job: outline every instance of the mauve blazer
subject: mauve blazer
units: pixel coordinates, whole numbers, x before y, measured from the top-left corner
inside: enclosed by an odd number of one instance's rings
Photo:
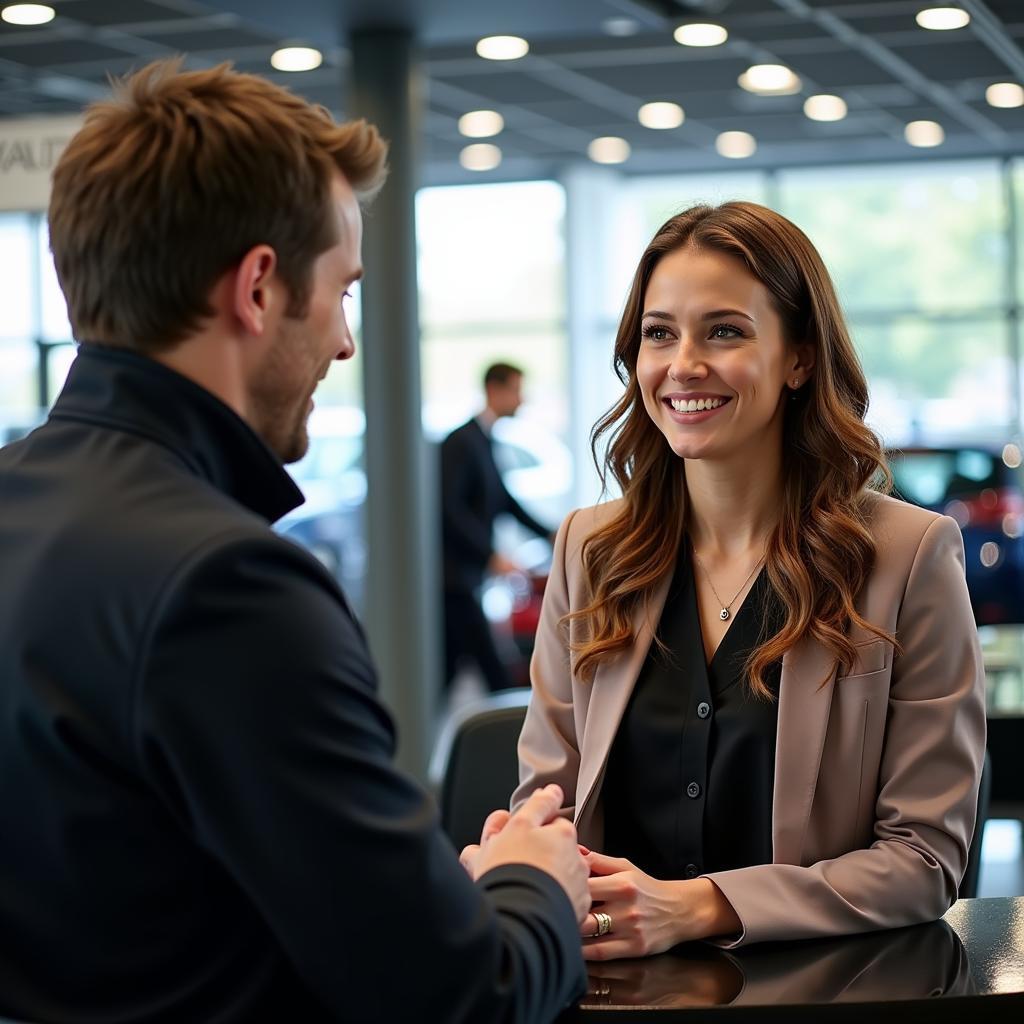
[[[954,520],[881,495],[872,495],[871,527],[877,550],[875,565],[858,600],[858,610],[869,621],[898,637],[903,652],[895,658],[892,644],[856,629],[857,660],[850,673],[839,678],[829,653],[814,640],[805,640],[784,656],[781,674],[772,818],[773,863],[708,874],[732,904],[744,927],[723,945],[851,933],[938,919],[955,901],[974,827],[986,732],[982,659],[965,581],[962,537]],[[634,620],[636,642],[599,668],[591,682],[580,680],[571,668],[563,616],[588,602],[580,552],[584,539],[618,511],[619,501],[572,512],[558,532],[531,668],[533,693],[519,744],[520,784],[511,801],[515,807],[537,787],[554,781],[562,787],[582,844],[599,851],[603,843],[601,784],[611,745],[658,624],[670,580],[668,576]]]

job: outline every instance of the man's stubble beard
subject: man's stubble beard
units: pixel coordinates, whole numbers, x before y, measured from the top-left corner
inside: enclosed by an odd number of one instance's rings
[[[317,379],[307,355],[301,330],[283,326],[279,336],[254,375],[250,389],[251,410],[254,429],[284,464],[297,462],[306,454],[309,444],[307,424],[309,401]]]

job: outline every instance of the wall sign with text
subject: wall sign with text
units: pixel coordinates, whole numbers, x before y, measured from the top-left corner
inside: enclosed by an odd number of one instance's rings
[[[80,116],[57,116],[39,118],[0,120],[0,211],[45,211],[49,201],[51,172],[66,144],[84,123]]]

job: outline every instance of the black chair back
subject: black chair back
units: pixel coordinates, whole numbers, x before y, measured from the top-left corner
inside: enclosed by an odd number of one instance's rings
[[[469,844],[478,842],[484,821],[492,810],[508,807],[511,796],[518,783],[518,739],[525,716],[530,690],[524,689],[500,693],[476,703],[457,715],[442,738],[435,759],[441,776],[440,801],[442,825],[458,850]]]

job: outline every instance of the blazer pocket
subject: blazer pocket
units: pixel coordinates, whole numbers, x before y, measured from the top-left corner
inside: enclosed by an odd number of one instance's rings
[[[875,639],[870,641],[856,645],[855,659],[850,671],[837,677],[837,682],[855,677],[867,676],[886,670],[889,664],[889,653],[892,645],[887,641],[880,639]]]

